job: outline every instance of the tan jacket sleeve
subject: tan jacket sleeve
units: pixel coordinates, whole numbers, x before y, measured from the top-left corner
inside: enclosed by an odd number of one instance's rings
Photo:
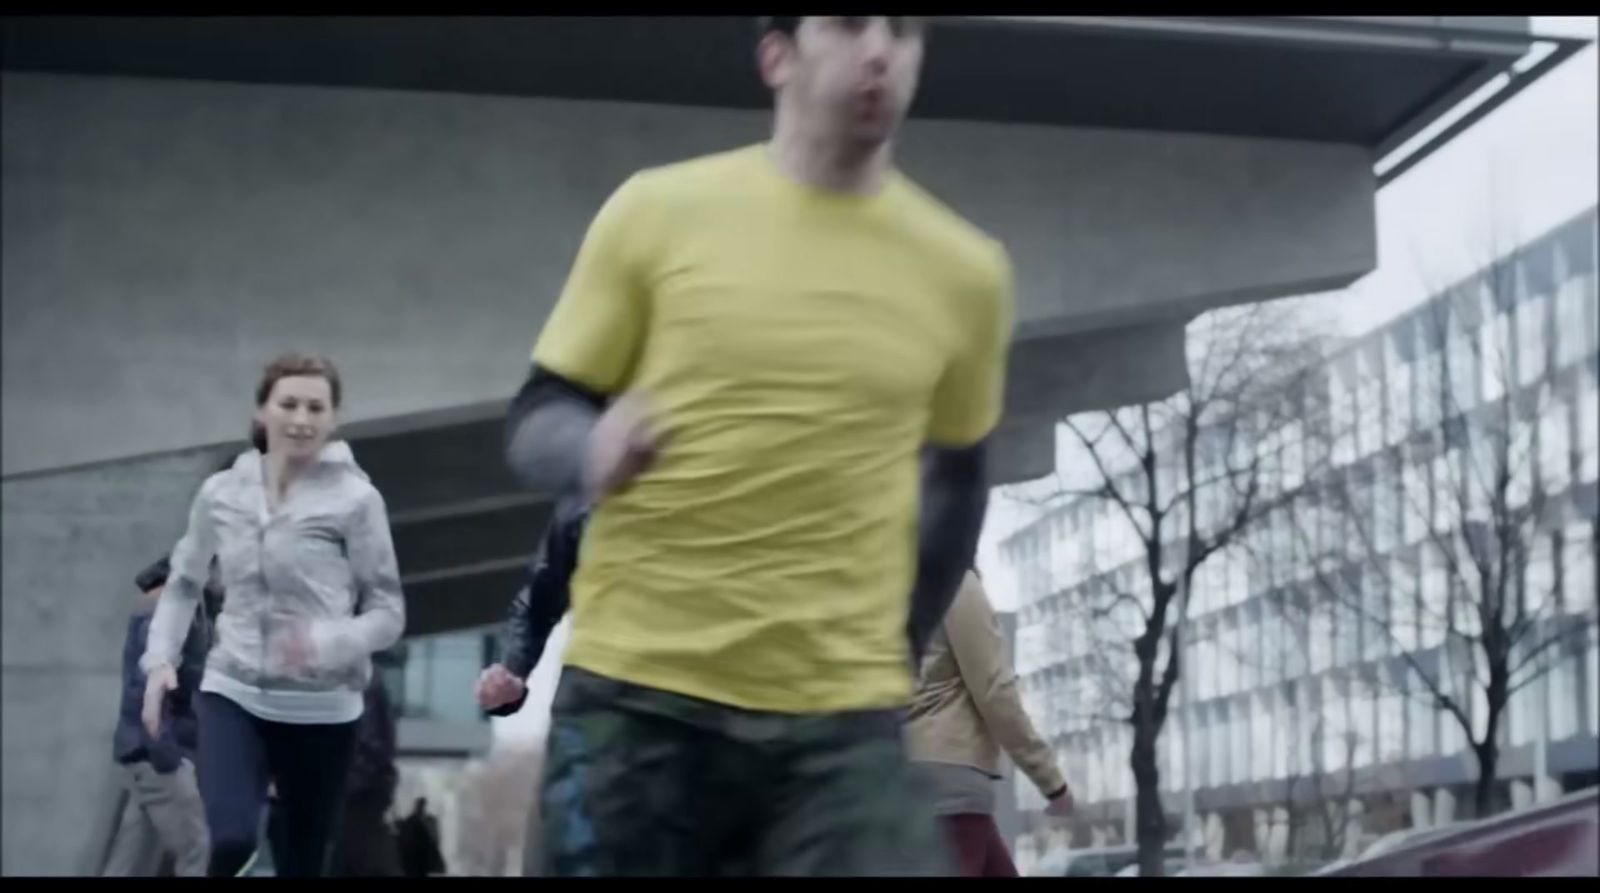
[[[994,740],[1029,778],[1042,794],[1048,795],[1062,788],[1065,783],[1048,744],[1039,735],[1026,713],[1018,694],[1014,672],[998,622],[977,576],[969,571],[945,619],[945,631],[962,678]]]

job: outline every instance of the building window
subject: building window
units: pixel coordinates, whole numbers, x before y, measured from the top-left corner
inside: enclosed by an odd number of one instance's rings
[[[1353,461],[1355,454],[1354,444],[1355,428],[1355,403],[1353,390],[1348,383],[1347,366],[1351,359],[1348,355],[1341,360],[1335,360],[1335,367],[1328,376],[1328,386],[1333,442],[1333,462],[1336,467]]]
[[[1333,622],[1327,611],[1317,611],[1310,618],[1311,635],[1310,664],[1312,673],[1320,673],[1330,668],[1332,660],[1332,648]]]
[[[1447,345],[1447,357],[1450,388],[1449,392],[1451,413],[1469,411],[1477,405],[1478,372],[1474,358],[1474,333],[1457,330],[1452,333]]]
[[[1353,692],[1351,698],[1351,746],[1346,751],[1352,755],[1354,768],[1370,766],[1376,758],[1378,739],[1378,706],[1376,697],[1362,685],[1352,684]]]
[[[1262,604],[1262,617],[1260,623],[1259,671],[1255,684],[1262,686],[1275,685],[1283,680],[1282,651],[1286,644],[1284,624],[1279,613],[1281,609],[1276,599],[1263,599]]]
[[[1577,362],[1595,349],[1593,342],[1596,324],[1590,315],[1595,302],[1588,295],[1588,283],[1580,276],[1573,275],[1566,278],[1556,298],[1558,365],[1564,367]]]
[[[1439,747],[1438,754],[1447,756],[1459,753],[1466,749],[1467,741],[1459,719],[1455,714],[1440,710],[1439,715],[1439,726],[1438,733]],[[1438,681],[1448,690],[1455,688],[1449,684],[1448,677],[1441,677]]]
[[[1548,716],[1550,738],[1556,742],[1578,736],[1586,709],[1580,698],[1580,685],[1583,669],[1582,653],[1570,652],[1563,648],[1552,651],[1551,658],[1557,663],[1550,671],[1548,679],[1550,709]]]
[[[1532,496],[1533,484],[1533,462],[1529,458],[1534,455],[1534,425],[1520,418],[1513,418],[1511,422],[1511,441],[1505,454],[1511,466],[1510,482],[1506,494],[1506,500],[1509,507],[1520,508],[1527,505]]]
[[[1600,734],[1600,697],[1596,697],[1600,692],[1600,638],[1591,636],[1587,653],[1587,688],[1588,696],[1583,699],[1587,705],[1588,721],[1586,733],[1590,735]]]
[[[1538,701],[1538,696],[1542,690],[1542,680],[1526,686],[1516,692],[1511,696],[1506,713],[1508,739],[1512,747],[1519,747],[1533,742],[1537,734],[1537,717],[1542,711]],[[1519,662],[1523,655],[1519,653],[1512,660]],[[1518,653],[1527,649],[1516,649]]]
[[[1197,697],[1202,701],[1207,701],[1215,697],[1219,672],[1215,655],[1215,647],[1211,638],[1208,624],[1196,623],[1191,626],[1194,639],[1190,652],[1194,657],[1197,671],[1195,689]]]
[[[1276,747],[1273,738],[1272,719],[1272,707],[1273,697],[1266,693],[1259,693],[1251,698],[1250,721],[1250,739],[1251,777],[1256,780],[1264,780],[1275,777],[1273,762]]]
[[[1432,697],[1424,681],[1412,671],[1406,699],[1408,704],[1408,721],[1409,755],[1415,760],[1435,755],[1438,743],[1437,726],[1440,718],[1432,702]]]
[[[1228,718],[1225,705],[1219,705],[1220,709],[1214,711],[1212,719],[1208,726],[1209,736],[1209,751],[1212,759],[1207,780],[1208,785],[1215,786],[1226,784],[1229,776],[1230,740]]]
[[[1193,771],[1193,787],[1199,788],[1207,785],[1209,774],[1211,748],[1209,739],[1207,711],[1200,709],[1197,705],[1189,710],[1191,726],[1190,731],[1191,741],[1195,751],[1189,766]]]
[[[1356,420],[1356,456],[1366,456],[1381,449],[1383,444],[1383,392],[1378,360],[1364,350],[1358,353],[1358,370],[1354,393]]]
[[[1347,667],[1356,663],[1359,651],[1360,606],[1363,595],[1359,588],[1358,576],[1346,573],[1341,575],[1341,587],[1344,591],[1336,603],[1334,636],[1335,642],[1334,665],[1338,667]]]
[[[1394,467],[1388,457],[1380,456],[1373,461],[1372,513],[1368,521],[1368,534],[1374,547],[1378,554],[1385,554],[1396,545],[1396,534],[1402,495],[1398,489]]]
[[[1171,718],[1176,721],[1170,733],[1163,735],[1168,755],[1168,765],[1164,777],[1168,780],[1163,789],[1170,791],[1183,790],[1187,770],[1183,743],[1182,724],[1185,720],[1181,712],[1174,712]],[[1190,705],[1183,705],[1182,712],[1190,712]]]
[[[1249,713],[1246,700],[1241,699],[1232,702],[1230,728],[1232,735],[1230,751],[1231,759],[1231,781],[1237,785],[1249,781],[1250,771],[1250,742]]]
[[[1307,774],[1313,771],[1316,759],[1320,759],[1321,754],[1314,754],[1314,749],[1321,746],[1322,731],[1320,686],[1315,679],[1305,679],[1298,685],[1300,700],[1294,722],[1297,738],[1295,749],[1295,767],[1292,771],[1298,774]]]
[[[1494,401],[1504,396],[1511,379],[1511,322],[1509,316],[1501,311],[1490,314],[1487,324],[1479,332],[1480,347],[1478,361],[1480,376],[1480,394],[1484,401]]]
[[[1530,385],[1545,375],[1549,357],[1545,336],[1549,298],[1542,293],[1527,298],[1516,310],[1518,337],[1518,353],[1519,383],[1523,386]]]
[[[1593,609],[1596,596],[1595,551],[1595,541],[1591,522],[1579,522],[1567,525],[1563,533],[1561,568],[1562,576],[1562,598],[1564,614],[1581,615]]]
[[[1390,590],[1389,597],[1390,620],[1389,633],[1393,638],[1395,646],[1401,652],[1408,653],[1416,651],[1420,645],[1418,609],[1418,579],[1412,563],[1407,557],[1399,556],[1389,559]]]
[[[1240,650],[1240,687],[1245,690],[1253,690],[1260,684],[1262,656],[1264,652],[1259,637],[1260,628],[1256,620],[1248,618],[1242,621],[1243,625],[1239,634],[1238,646]]]
[[[1402,520],[1401,541],[1405,544],[1415,543],[1422,537],[1430,508],[1429,498],[1431,489],[1428,485],[1428,468],[1418,466],[1415,462],[1402,460],[1400,464],[1400,479],[1399,496]]]
[[[1431,507],[1432,511],[1431,528],[1435,533],[1448,534],[1456,526],[1459,502],[1462,488],[1470,485],[1465,477],[1459,451],[1452,449],[1437,454],[1433,460],[1433,479]]]
[[[1362,610],[1358,619],[1361,627],[1362,661],[1375,661],[1390,653],[1391,633],[1385,628],[1389,617],[1388,603],[1390,596],[1390,589],[1382,567],[1367,564],[1360,571],[1363,578],[1363,594]]]
[[[1391,446],[1402,442],[1408,435],[1412,427],[1412,415],[1413,369],[1410,363],[1400,361],[1392,356],[1388,371],[1388,403],[1385,418],[1386,433],[1385,442]]]
[[[1525,616],[1532,618],[1542,618],[1546,616],[1547,607],[1554,603],[1556,594],[1556,573],[1553,544],[1549,536],[1540,533],[1534,535],[1528,549],[1528,558],[1524,576],[1523,595]]]
[[[452,722],[480,722],[484,719],[472,699],[460,697],[460,692],[470,692],[484,665],[486,630],[475,630],[412,638],[406,641],[404,667],[399,672],[402,678],[396,709],[401,717]]]
[[[1445,417],[1446,383],[1444,376],[1442,351],[1432,351],[1421,356],[1416,365],[1416,376],[1413,409],[1413,431],[1429,431],[1440,425]]]
[[[1321,757],[1323,770],[1329,772],[1341,770],[1349,765],[1349,736],[1351,732],[1348,722],[1348,705],[1337,681],[1331,678],[1324,678],[1322,682],[1321,725]]]
[[[1219,668],[1219,695],[1225,697],[1233,696],[1239,690],[1239,655],[1236,630],[1232,626],[1231,622],[1224,622],[1218,632],[1219,650],[1218,660]]]
[[[1267,719],[1271,736],[1271,778],[1285,778],[1289,775],[1293,743],[1290,733],[1292,721],[1291,717],[1296,715],[1292,707],[1292,696],[1289,691],[1289,687],[1285,686],[1273,693],[1270,699],[1272,710]]]
[[[1400,692],[1388,691],[1379,696],[1378,702],[1377,729],[1377,760],[1381,763],[1387,763],[1403,760],[1406,755],[1404,727],[1404,697]]]
[[[1539,444],[1539,476],[1546,493],[1559,493],[1565,491],[1571,480],[1571,439],[1569,425],[1569,407],[1566,402],[1549,396],[1547,384],[1541,389],[1546,395],[1542,417],[1538,432]],[[1596,411],[1591,405],[1587,411]]]
[[[1419,644],[1424,648],[1436,648],[1444,642],[1447,621],[1449,582],[1447,566],[1443,555],[1431,544],[1426,544],[1421,548],[1422,566],[1420,583],[1421,607]]]
[[[1293,680],[1306,675],[1309,669],[1312,635],[1312,625],[1305,609],[1297,606],[1283,620],[1289,641],[1283,653],[1284,674],[1286,678]],[[1305,596],[1297,593],[1291,596],[1299,604],[1304,604]]]
[[[1578,423],[1575,437],[1578,455],[1578,481],[1595,482],[1600,475],[1600,412],[1595,411],[1598,400],[1596,374],[1592,364],[1586,364],[1578,378],[1577,396],[1574,403],[1578,410]]]

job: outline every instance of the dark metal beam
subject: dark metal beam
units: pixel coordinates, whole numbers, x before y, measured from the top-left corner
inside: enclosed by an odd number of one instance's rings
[[[1522,36],[1506,30],[1412,27],[1300,17],[953,17],[936,28],[914,117],[1203,133],[1376,145],[1393,134],[1398,118],[1485,71],[1507,65]],[[3,63],[6,69],[535,96],[758,109],[771,102],[753,70],[754,30],[748,16],[380,17],[209,17],[30,17],[5,20]]]

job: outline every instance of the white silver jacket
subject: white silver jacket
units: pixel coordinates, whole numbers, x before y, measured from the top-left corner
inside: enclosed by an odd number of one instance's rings
[[[394,644],[404,632],[405,608],[384,501],[343,441],[328,443],[314,464],[295,481],[275,513],[269,512],[263,482],[263,454],[254,450],[241,454],[231,468],[207,478],[192,504],[187,531],[170,556],[171,572],[152,621],[142,666],[147,670],[162,663],[177,667],[183,638],[216,556],[225,598],[207,663],[205,689],[227,692],[247,689],[262,693],[336,693],[350,703],[357,703],[371,675],[370,655]],[[297,622],[307,625],[315,654],[311,667],[284,667],[277,638]]]

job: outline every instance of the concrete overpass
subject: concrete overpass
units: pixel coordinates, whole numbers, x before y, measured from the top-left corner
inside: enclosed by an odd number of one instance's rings
[[[415,634],[468,627],[497,619],[547,510],[514,489],[498,462],[499,419],[591,214],[631,170],[760,139],[768,126],[746,18],[32,18],[5,19],[3,88],[4,502],[4,872],[67,872],[85,807],[59,795],[53,779],[104,764],[128,574],[175,537],[194,487],[218,455],[240,445],[253,379],[265,357],[290,346],[327,351],[347,377],[349,438],[390,503]],[[1529,67],[1535,44],[1522,17],[956,18],[937,28],[902,157],[908,172],[1011,247],[1018,273],[1019,322],[997,464],[1002,479],[1027,479],[1049,470],[1055,418],[1069,411],[1162,397],[1183,384],[1183,324],[1208,308],[1342,287],[1375,266],[1373,197],[1381,181],[1440,144],[1424,131],[1465,97],[1522,66],[1508,93],[1564,56],[1566,45]]]

